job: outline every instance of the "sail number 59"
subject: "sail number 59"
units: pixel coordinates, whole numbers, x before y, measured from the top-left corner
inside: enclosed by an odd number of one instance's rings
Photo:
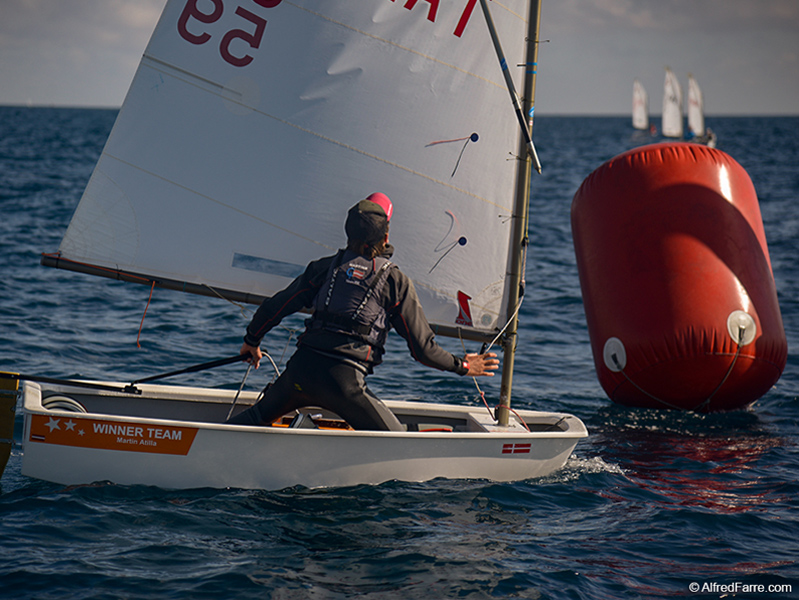
[[[231,49],[231,44],[236,40],[240,40],[251,48],[256,49],[260,46],[266,29],[267,21],[262,17],[241,6],[236,6],[235,14],[242,19],[242,26],[248,28],[235,28],[228,31],[223,35],[219,45],[220,56],[230,64],[237,67],[245,67],[255,59],[249,54],[237,55]],[[177,28],[180,35],[187,41],[193,44],[201,45],[206,43],[212,39],[212,35],[191,21],[196,21],[207,25],[217,22],[223,15],[225,8],[223,0],[188,0],[178,20]],[[274,8],[283,0],[250,0],[255,4],[264,8]],[[205,10],[198,6],[201,2]]]

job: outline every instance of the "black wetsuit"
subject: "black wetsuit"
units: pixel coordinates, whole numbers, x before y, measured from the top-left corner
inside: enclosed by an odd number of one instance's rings
[[[306,330],[299,338],[297,350],[276,382],[268,388],[260,402],[232,418],[228,423],[254,425],[268,424],[285,414],[302,407],[316,406],[335,412],[355,429],[402,430],[400,423],[385,405],[366,387],[365,376],[382,361],[383,344],[368,344],[363,335],[350,334],[315,325],[312,317]],[[375,289],[376,300],[385,310],[388,328],[393,327],[405,340],[414,359],[427,366],[464,375],[468,370],[463,360],[439,346],[421,307],[412,281],[394,266],[387,271],[384,284]],[[338,260],[346,261],[358,255],[348,251],[342,256],[338,254],[311,262],[303,273],[287,287],[262,303],[248,327],[244,340],[250,346],[258,346],[264,335],[285,317],[302,309],[313,307],[319,290],[328,282],[332,264]],[[390,245],[383,257],[391,257]]]

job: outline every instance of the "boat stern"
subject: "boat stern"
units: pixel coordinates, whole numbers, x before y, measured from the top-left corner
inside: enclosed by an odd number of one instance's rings
[[[14,379],[1,378],[0,381],[0,475],[1,477],[9,459],[13,443],[13,437],[15,413],[18,391],[18,381]]]

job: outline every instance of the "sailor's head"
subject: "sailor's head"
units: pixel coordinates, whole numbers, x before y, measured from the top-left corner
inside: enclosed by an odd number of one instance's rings
[[[384,194],[376,191],[360,201],[349,210],[345,225],[345,231],[350,241],[358,241],[371,246],[377,245],[387,239],[389,225],[393,211],[393,206],[390,199]]]

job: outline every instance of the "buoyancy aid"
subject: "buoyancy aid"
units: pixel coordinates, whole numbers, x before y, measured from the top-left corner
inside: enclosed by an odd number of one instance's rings
[[[314,315],[305,322],[309,330],[322,329],[347,335],[379,348],[383,347],[389,329],[387,312],[380,302],[381,292],[386,283],[389,271],[395,265],[382,256],[370,260],[351,251],[341,250],[331,264],[325,281],[320,287],[313,304]]]

